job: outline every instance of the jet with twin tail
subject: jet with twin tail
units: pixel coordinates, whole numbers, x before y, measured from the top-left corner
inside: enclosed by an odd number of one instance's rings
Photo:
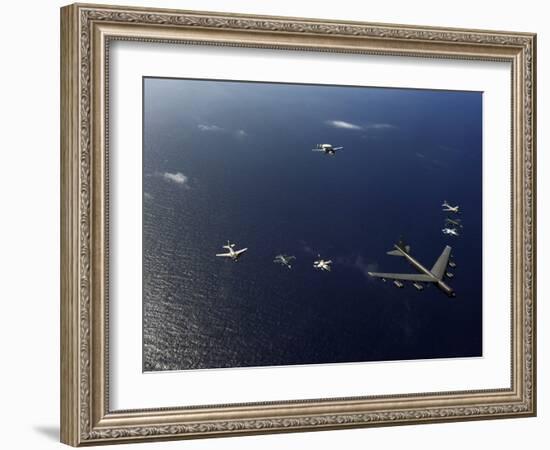
[[[457,227],[463,228],[463,226],[460,219],[451,219],[450,217],[446,217],[445,219],[445,223],[452,226]]]
[[[446,227],[442,229],[443,234],[454,236],[459,236],[458,230],[456,228]]]
[[[443,207],[442,211],[447,212],[454,213],[458,214],[460,212],[459,209],[460,209],[459,206],[460,205],[452,206],[445,200],[441,206]]]
[[[318,255],[318,259],[314,261],[313,266],[315,268],[319,270],[331,272],[331,266],[332,262],[331,260],[327,260],[321,259],[320,255]]]
[[[292,267],[290,263],[292,260],[296,259],[296,257],[283,254],[281,254],[276,256],[273,262],[277,264],[279,264],[288,268],[289,269],[293,268]]]

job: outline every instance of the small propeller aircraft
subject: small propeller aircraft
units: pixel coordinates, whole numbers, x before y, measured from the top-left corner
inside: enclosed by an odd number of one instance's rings
[[[248,250],[248,248],[244,248],[239,250],[234,250],[235,244],[230,243],[230,241],[227,241],[227,245],[225,245],[222,247],[228,250],[228,251],[229,252],[216,254],[217,257],[225,257],[230,258],[235,262],[237,262],[241,255]]]
[[[312,151],[317,152],[322,152],[326,154],[326,155],[335,156],[337,150],[341,150],[345,147],[333,147],[332,144],[318,144],[317,143],[316,148],[312,149]]]

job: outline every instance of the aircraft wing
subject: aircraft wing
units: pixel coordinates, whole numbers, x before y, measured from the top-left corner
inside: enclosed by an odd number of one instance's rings
[[[339,150],[345,148],[342,146],[340,147],[334,147],[333,150]]]
[[[217,257],[231,257],[231,253],[222,253],[220,254],[216,254]]]
[[[241,249],[237,251],[234,252],[236,256],[237,256],[247,251],[247,248],[242,248],[244,249]]]
[[[312,151],[317,152],[325,152],[325,150],[323,149],[312,149]]]
[[[434,278],[424,274],[405,274],[391,273],[387,273],[367,272],[371,276],[380,278],[393,279],[403,281],[426,282],[435,282]]]
[[[451,250],[451,246],[446,246],[441,254],[430,271],[433,275],[439,279],[442,279],[448,264],[450,256]]]

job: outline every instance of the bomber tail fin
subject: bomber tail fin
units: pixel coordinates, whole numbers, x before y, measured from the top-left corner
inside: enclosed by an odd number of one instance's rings
[[[395,245],[406,253],[409,254],[411,249],[409,245],[405,242],[402,236],[401,236],[398,243]]]
[[[408,254],[410,253],[410,246],[406,244],[402,238],[400,238],[399,242],[393,247],[397,247],[396,249],[388,251],[387,254],[393,256],[403,256],[402,251]]]

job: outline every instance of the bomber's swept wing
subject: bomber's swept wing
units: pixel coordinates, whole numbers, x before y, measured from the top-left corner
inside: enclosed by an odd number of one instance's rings
[[[424,274],[405,274],[391,273],[387,273],[367,272],[371,276],[381,278],[392,279],[404,281],[425,282],[431,282],[435,281],[434,278]]]
[[[335,147],[331,149],[333,150],[339,150],[345,148],[342,146],[340,147]]]
[[[234,255],[237,256],[247,251],[247,248],[242,248],[244,249],[241,249],[237,251],[234,252]]]
[[[316,149],[312,149],[312,151],[317,152],[325,152],[325,150],[321,148],[314,148]]]
[[[232,257],[232,254],[230,253],[219,253],[221,254],[216,254],[217,257]]]
[[[442,279],[448,264],[449,259],[451,251],[451,246],[446,246],[441,254],[430,271],[434,276],[440,280]]]

